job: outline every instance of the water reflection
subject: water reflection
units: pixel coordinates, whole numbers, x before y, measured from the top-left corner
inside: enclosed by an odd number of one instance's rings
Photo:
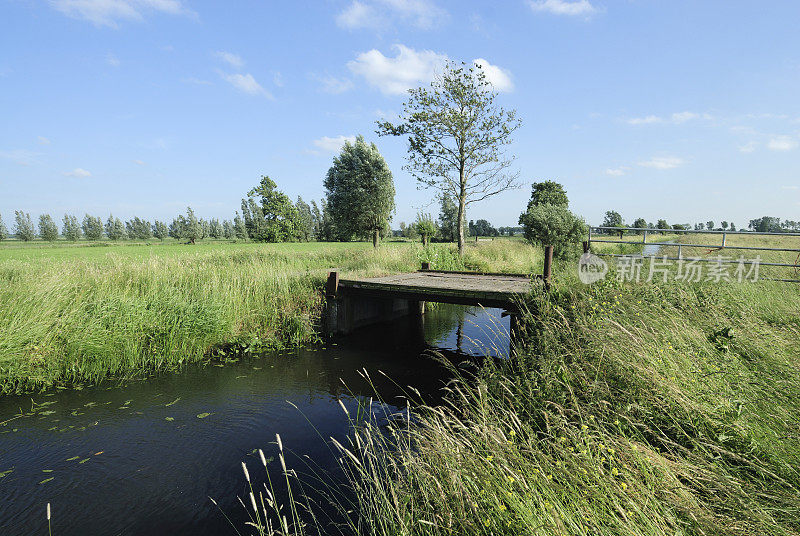
[[[503,349],[502,337],[494,342],[484,336],[490,325],[508,323],[498,312],[443,306],[427,312],[422,328],[408,319],[366,330],[324,348],[277,354],[221,366],[189,367],[184,371],[120,385],[110,383],[80,390],[64,390],[0,400],[0,466],[0,486],[0,535],[47,534],[45,504],[52,503],[54,535],[167,534],[202,536],[234,533],[232,528],[208,498],[213,496],[238,527],[247,520],[235,497],[246,493],[239,463],[247,460],[257,486],[266,478],[254,450],[262,447],[267,457],[278,458],[274,435],[280,432],[284,445],[291,453],[286,463],[319,471],[333,471],[337,455],[329,449],[328,437],[344,440],[349,425],[336,399],[343,399],[350,408],[378,392],[388,405],[380,409],[392,412],[405,407],[410,385],[430,403],[437,403],[448,369],[424,354],[431,345],[475,355],[481,347],[469,341],[479,341],[487,347]],[[20,411],[34,414],[13,419]]]

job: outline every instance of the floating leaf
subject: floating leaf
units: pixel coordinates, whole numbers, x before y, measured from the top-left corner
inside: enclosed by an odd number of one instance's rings
[[[65,461],[73,461],[79,459],[79,456],[75,456],[73,457],[69,458]]]
[[[10,474],[14,471],[14,469],[10,469],[5,471],[0,472],[0,478],[2,478]]]
[[[211,413],[201,413],[197,415],[197,418],[202,419],[207,417],[211,415]]]
[[[55,477],[52,477],[45,479],[39,482],[39,484],[43,484],[53,480],[54,478]]]
[[[43,415],[42,416],[46,415],[50,415],[55,413],[55,411],[51,410],[47,410],[49,411],[44,411],[39,413],[39,415]]]
[[[43,469],[42,472],[46,473],[50,473],[54,471],[50,469]]]
[[[94,454],[94,456],[96,456],[100,455],[104,453],[104,451],[100,451]]]
[[[174,418],[170,416],[168,416],[164,418],[166,419],[164,420],[169,421],[174,421]]]
[[[78,463],[81,464],[88,462],[91,459],[89,458],[87,458],[82,460]]]
[[[181,398],[182,397],[178,397],[178,398],[171,402],[166,404],[165,407],[169,407],[177,403]]]

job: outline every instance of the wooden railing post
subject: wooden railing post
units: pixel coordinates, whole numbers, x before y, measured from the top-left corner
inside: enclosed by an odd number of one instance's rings
[[[545,246],[545,251],[543,273],[543,278],[546,288],[549,288],[552,272],[553,246],[547,245],[549,246]]]
[[[339,281],[339,276],[338,271],[330,271],[328,277],[326,288],[326,298],[332,299],[336,297],[338,291]]]
[[[430,263],[428,262],[422,262],[421,268],[423,271],[428,270],[430,270]]]
[[[589,243],[588,241],[584,241],[582,242],[583,248],[583,252],[584,254],[589,253],[590,249]]]

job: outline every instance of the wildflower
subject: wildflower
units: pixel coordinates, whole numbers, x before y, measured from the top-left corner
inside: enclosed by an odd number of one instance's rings
[[[545,508],[549,508],[548,509],[551,507],[551,503],[549,501],[545,501],[544,504]]]
[[[514,437],[516,434],[514,430],[513,429],[509,431],[509,436]]]
[[[625,491],[627,488],[628,487],[626,483],[624,482],[622,482],[621,485],[623,491]]]
[[[585,431],[586,430],[588,429],[588,426],[584,424],[582,426],[581,424],[581,429]]]
[[[617,418],[614,422],[614,424],[618,426],[620,425],[620,422]]]
[[[491,455],[486,457],[486,461],[489,462],[493,461],[493,455]]]
[[[486,520],[485,518],[484,525],[487,527],[491,526],[490,525],[490,520],[487,518]]]
[[[515,481],[515,479],[511,476],[506,477],[508,478],[509,483],[514,483]]]
[[[612,468],[611,473],[615,476],[619,475],[619,472],[617,468]]]
[[[499,510],[501,511],[505,511],[506,510],[506,506],[505,505],[501,503],[499,506]]]

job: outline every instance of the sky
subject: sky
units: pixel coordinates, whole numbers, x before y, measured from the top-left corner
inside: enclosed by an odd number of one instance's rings
[[[0,213],[10,228],[15,210],[51,214],[59,221],[64,213],[170,220],[189,204],[204,218],[232,218],[244,194],[266,174],[292,199],[319,200],[324,194],[322,179],[343,142],[359,134],[376,143],[394,174],[397,210],[392,225],[412,221],[419,211],[438,213],[431,190],[420,190],[405,166],[406,140],[376,136],[376,119],[396,119],[409,88],[428,84],[446,60],[481,63],[505,108],[516,109],[523,122],[510,148],[521,187],[468,207],[468,219],[486,218],[496,226],[516,225],[534,181],[555,180],[565,185],[573,211],[599,225],[606,210],[618,210],[629,224],[636,218],[683,223],[726,220],[745,228],[748,220],[765,215],[800,220],[800,3],[796,0],[508,0],[489,2],[432,0],[208,1],[186,0],[0,0]]]

